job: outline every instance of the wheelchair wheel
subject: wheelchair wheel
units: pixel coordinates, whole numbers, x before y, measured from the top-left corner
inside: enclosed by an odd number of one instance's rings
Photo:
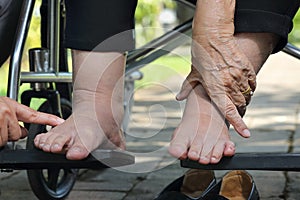
[[[32,190],[37,197],[41,200],[55,200],[62,199],[66,198],[72,189],[76,180],[77,175],[78,171],[77,169],[64,169],[58,168],[52,169],[53,168],[49,169],[27,170],[28,181],[29,181]],[[36,135],[42,132],[46,132],[46,125],[41,125],[34,124],[30,125],[29,132],[27,140],[27,146],[26,144],[27,149],[35,149],[33,141]],[[61,99],[61,106],[62,114],[64,119],[71,115],[72,109],[71,103],[65,99]],[[43,112],[52,113],[51,107],[48,101],[46,101],[40,106],[39,111]]]

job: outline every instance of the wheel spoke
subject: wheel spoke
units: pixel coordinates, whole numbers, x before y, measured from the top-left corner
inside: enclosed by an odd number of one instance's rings
[[[59,175],[60,169],[50,169],[46,170],[48,171],[48,179],[47,184],[50,189],[54,191],[56,191],[58,184]]]

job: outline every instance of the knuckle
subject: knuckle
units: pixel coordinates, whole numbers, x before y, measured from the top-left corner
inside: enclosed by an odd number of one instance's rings
[[[226,106],[225,114],[226,118],[234,120],[236,119],[236,114],[237,110],[235,106],[232,104]]]
[[[0,110],[0,111],[2,115],[0,116],[4,117],[6,115],[11,115],[11,111],[9,107],[7,106],[2,106]]]
[[[9,135],[9,140],[12,141],[16,141],[20,139],[21,135],[15,134],[11,135]]]
[[[28,116],[29,121],[34,121],[38,119],[39,117],[39,113],[37,111],[33,110],[29,111],[31,112],[29,118]]]

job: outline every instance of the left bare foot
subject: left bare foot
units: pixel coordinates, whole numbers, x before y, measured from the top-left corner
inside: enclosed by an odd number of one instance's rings
[[[188,96],[182,120],[180,124],[174,133],[169,149],[170,154],[177,158],[184,159],[188,158],[192,160],[198,161],[203,164],[214,163],[218,163],[223,156],[232,156],[235,152],[235,145],[230,139],[229,132],[225,122],[225,120],[216,107],[209,99],[201,85],[199,83]]]

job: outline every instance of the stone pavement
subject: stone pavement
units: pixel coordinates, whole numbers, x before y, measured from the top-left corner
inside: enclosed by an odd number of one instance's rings
[[[183,78],[170,70],[171,78],[162,82],[152,83],[152,87],[144,89],[142,87],[137,90],[136,97],[136,102],[133,108],[133,113],[129,130],[127,134],[128,151],[137,156],[137,165],[115,169],[91,170],[81,170],[74,187],[67,199],[72,200],[98,199],[103,200],[152,200],[158,192],[162,190],[166,185],[177,177],[182,175],[186,169],[181,168],[178,161],[169,156],[166,150],[171,135],[180,120],[184,104],[174,101],[174,95],[178,90]],[[243,140],[231,129],[232,137],[236,144],[238,152],[300,152],[299,110],[300,100],[300,63],[293,58],[282,53],[278,53],[270,58],[258,76],[258,88],[248,109],[245,119],[252,132],[252,138]],[[260,193],[262,200],[285,200],[300,199],[300,174],[296,172],[250,171],[254,178]],[[32,200],[36,199],[29,186],[25,171],[15,171],[11,173],[1,173],[0,178],[0,199],[11,200]],[[222,176],[226,171],[217,171],[217,177]]]

